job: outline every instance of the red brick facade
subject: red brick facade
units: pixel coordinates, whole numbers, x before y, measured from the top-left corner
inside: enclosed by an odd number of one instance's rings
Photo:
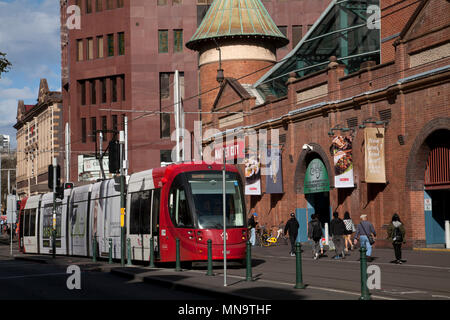
[[[429,153],[434,141],[441,140],[449,146],[449,140],[444,141],[450,132],[450,53],[448,47],[450,40],[450,16],[443,13],[450,12],[450,1],[436,0],[410,4],[406,1],[402,2],[405,9],[387,17],[386,22],[382,19],[382,29],[386,26],[400,32],[392,51],[385,43],[382,48],[385,63],[378,65],[365,62],[357,73],[344,75],[344,66],[331,62],[326,70],[299,79],[291,78],[288,82],[288,96],[256,106],[255,99],[240,98],[240,105],[236,100],[239,94],[230,94],[231,88],[223,88],[222,93],[228,92],[227,97],[218,97],[216,107],[222,110],[251,112],[239,124],[219,129],[223,131],[241,126],[251,129],[279,130],[280,135],[285,135],[282,151],[283,183],[284,194],[265,194],[265,177],[261,178],[263,195],[259,196],[247,196],[247,212],[258,212],[261,224],[268,226],[277,225],[288,218],[289,213],[301,208],[308,208],[306,197],[303,193],[303,183],[307,164],[313,158],[320,158],[327,168],[331,189],[329,193],[330,210],[337,210],[342,218],[344,211],[349,211],[355,223],[359,223],[359,216],[364,213],[374,225],[379,236],[378,246],[392,245],[386,241],[386,226],[395,212],[399,213],[406,227],[408,247],[422,247],[426,245],[427,236],[424,209],[424,177]],[[334,126],[348,127],[351,123],[359,125],[369,118],[386,120],[385,145],[386,184],[365,183],[364,178],[364,132],[358,126],[354,126],[353,155],[355,188],[334,189],[333,159],[329,151],[331,139],[328,133]],[[322,92],[304,102],[296,100],[300,92],[313,92],[314,88]],[[302,150],[304,143],[313,146],[313,151]],[[386,10],[394,10],[387,0],[382,7]],[[218,119],[211,123],[217,127]],[[228,80],[223,86],[231,86]]]

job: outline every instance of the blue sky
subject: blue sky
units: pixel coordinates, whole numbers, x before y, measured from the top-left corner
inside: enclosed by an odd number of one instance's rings
[[[36,104],[40,78],[46,78],[51,90],[61,90],[60,69],[60,37],[59,0],[0,0],[0,51],[6,53],[6,57],[13,65],[10,71],[2,75],[0,82],[0,134],[9,134],[11,138],[12,149],[16,147],[15,130],[12,126],[16,123],[17,106],[18,100],[22,99],[27,104]]]

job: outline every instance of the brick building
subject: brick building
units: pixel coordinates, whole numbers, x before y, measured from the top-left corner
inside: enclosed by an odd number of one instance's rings
[[[34,105],[25,105],[23,100],[19,100],[17,111],[17,123],[13,126],[17,131],[16,137],[17,141],[17,161],[16,170],[17,196],[20,198],[40,193],[48,192],[48,167],[52,162],[53,157],[58,158],[58,163],[62,163],[62,155],[59,151],[63,144],[63,134],[61,117],[62,109],[62,101],[61,92],[54,91],[50,91],[46,79],[41,79],[39,89],[37,103]]]
[[[290,212],[295,212],[300,225],[299,241],[306,241],[307,223],[312,213],[318,213],[322,223],[329,223],[332,211],[339,211],[341,218],[346,210],[350,213],[355,223],[359,223],[361,214],[366,214],[375,227],[378,235],[378,246],[388,246],[385,228],[396,211],[406,226],[408,247],[442,246],[444,242],[444,220],[450,220],[450,38],[450,2],[445,0],[401,1],[396,3],[382,0],[380,42],[379,51],[368,43],[364,50],[351,55],[352,47],[340,39],[332,50],[319,44],[303,52],[306,45],[330,34],[326,32],[329,21],[340,23],[338,19],[327,19],[324,15],[315,23],[310,32],[288,57],[298,57],[295,66],[286,65],[286,60],[276,65],[252,86],[233,78],[225,78],[211,109],[224,112],[241,112],[240,118],[215,114],[209,123],[204,123],[204,130],[216,128],[215,135],[204,136],[205,145],[223,144],[219,138],[234,140],[245,139],[248,146],[248,132],[267,132],[267,143],[258,144],[260,152],[264,147],[281,150],[282,192],[270,193],[268,175],[260,177],[261,193],[246,196],[248,212],[258,211],[261,224],[269,227],[286,221]],[[341,187],[342,181],[336,178],[343,174],[330,151],[335,137],[351,142],[351,166],[345,167],[352,184]],[[370,161],[374,155],[371,143],[378,141],[385,154],[378,163],[385,167],[381,181],[370,177]],[[315,53],[319,60],[317,64],[301,65],[302,52]],[[322,187],[311,191],[312,172],[324,179],[315,181]],[[341,14],[340,9],[328,7],[326,13]],[[324,62],[318,52],[331,53]],[[256,71],[249,68],[241,71],[243,75]],[[278,140],[270,134],[276,130],[279,134]],[[341,32],[348,32],[349,28],[344,25]],[[346,5],[345,1],[331,5]],[[375,130],[374,139],[368,135]],[[240,165],[244,177],[245,167]],[[370,37],[367,33],[362,39]]]
[[[194,120],[199,120],[203,107],[198,100],[199,84],[197,52],[186,50],[184,43],[191,38],[202,20],[212,1],[208,0],[160,0],[156,1],[106,0],[60,0],[61,12],[61,26],[63,123],[70,123],[70,160],[70,179],[75,182],[86,180],[80,173],[81,161],[92,159],[99,137],[98,130],[124,130],[124,116],[128,118],[128,147],[129,173],[144,170],[170,160],[170,153],[174,146],[171,136],[174,126],[173,108],[174,100],[173,93],[174,71],[179,70],[186,128],[192,133]],[[276,50],[277,59],[287,54],[306,32],[331,0],[282,1],[270,0],[263,2],[279,29],[292,42]],[[74,18],[74,11],[68,10],[72,4],[81,7],[81,29],[69,29],[67,22]],[[103,145],[114,137],[113,132],[105,132]]]

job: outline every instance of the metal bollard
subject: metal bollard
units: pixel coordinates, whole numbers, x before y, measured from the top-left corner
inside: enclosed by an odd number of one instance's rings
[[[154,240],[152,236],[150,239],[150,263],[149,267],[151,268],[155,268],[154,259]]]
[[[108,263],[111,264],[112,264],[112,238],[109,238],[109,259]]]
[[[212,258],[212,240],[210,239],[207,240],[208,258],[208,263],[207,276],[213,276],[214,274],[213,275]]]
[[[97,262],[97,258],[96,255],[97,257],[96,249],[97,245],[96,236],[94,236],[93,239],[93,262]]]
[[[182,271],[180,264],[180,241],[177,237],[176,242],[176,266],[175,271]]]
[[[298,241],[295,245],[296,265],[296,284],[294,288],[299,289],[304,289],[305,287],[302,280],[302,271],[301,252],[301,246],[299,242]]]
[[[252,276],[252,266],[251,249],[251,245],[250,241],[247,241],[246,246],[246,281],[253,281]]]
[[[127,265],[130,266],[132,265],[131,258],[131,241],[128,237],[127,242]]]
[[[371,300],[369,291],[367,287],[367,267],[366,248],[361,246],[360,251],[360,262],[361,282],[361,295],[359,299],[360,300]]]

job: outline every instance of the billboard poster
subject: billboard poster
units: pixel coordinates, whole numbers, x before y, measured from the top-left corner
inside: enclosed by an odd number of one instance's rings
[[[247,155],[244,161],[245,169],[245,195],[261,195],[261,172],[260,163],[259,159],[256,154],[254,155]]]
[[[268,161],[266,179],[266,193],[270,193],[276,194],[283,193],[283,183],[282,179],[281,158],[280,150],[277,148],[269,149],[268,147],[267,152],[267,157]]]
[[[215,145],[214,148],[215,162],[218,163],[223,163],[223,153],[225,152],[225,158],[227,162],[231,160],[237,160],[236,163],[242,163],[242,162],[238,160],[244,159],[244,141],[245,140],[242,139],[235,141],[232,143],[226,144],[225,149],[225,150],[224,149],[223,144]]]
[[[352,152],[352,136],[335,136],[332,141],[332,144],[330,148],[331,155],[333,156],[334,162],[334,168],[335,176],[334,180],[335,184],[335,188],[349,188],[354,187],[353,167]]]
[[[315,157],[308,165],[304,181],[304,194],[316,193],[321,192],[327,192],[330,190],[328,173],[326,168],[321,159]]]
[[[365,159],[365,183],[386,183],[385,166],[384,141],[384,128],[365,128],[364,131]]]

